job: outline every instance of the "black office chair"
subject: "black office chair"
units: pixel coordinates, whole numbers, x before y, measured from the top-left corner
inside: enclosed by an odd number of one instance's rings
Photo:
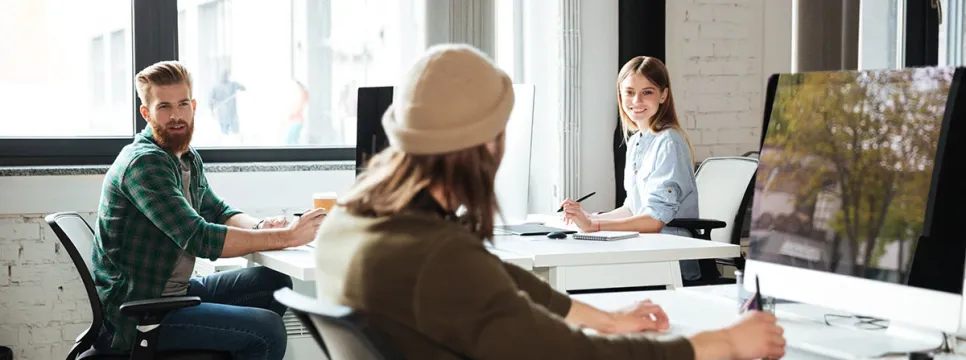
[[[752,182],[758,166],[758,160],[749,153],[744,156],[708,158],[702,162],[696,173],[696,178],[699,196],[700,219],[685,218],[672,220],[667,226],[685,228],[696,238],[739,245],[748,206],[751,199]],[[717,265],[733,266],[741,270],[744,266],[744,258],[740,256],[732,259],[705,259],[699,260],[702,276],[702,280],[691,282],[685,281],[685,286],[706,285],[734,283],[734,279],[723,278],[718,270]]]
[[[139,326],[145,326],[152,329],[137,332],[132,351],[128,352],[97,350],[92,348],[104,321],[103,310],[93,282],[91,258],[95,237],[92,227],[76,212],[62,212],[48,215],[45,219],[69,255],[77,270],[83,283],[90,302],[93,319],[91,326],[77,337],[74,345],[67,356],[66,360],[114,360],[127,359],[150,360],[231,360],[230,353],[203,350],[195,351],[155,351],[160,328],[154,325],[159,325],[169,311],[198,305],[202,301],[196,296],[169,297],[128,302],[121,305],[120,310],[123,315],[137,317]]]
[[[289,308],[310,332],[325,354],[331,360],[404,360],[403,356],[386,338],[382,333],[369,324],[365,315],[346,306],[329,303],[302,295],[288,288],[283,288],[274,293],[275,299]]]

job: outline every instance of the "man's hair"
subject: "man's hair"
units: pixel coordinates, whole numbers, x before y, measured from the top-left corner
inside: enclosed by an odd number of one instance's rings
[[[183,84],[187,85],[190,94],[192,91],[192,81],[191,74],[184,65],[177,61],[162,61],[149,66],[139,72],[135,78],[138,96],[142,104],[148,105],[147,97],[152,87],[177,84]]]

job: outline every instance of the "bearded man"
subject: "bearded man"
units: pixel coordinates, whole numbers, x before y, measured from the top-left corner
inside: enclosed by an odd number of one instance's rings
[[[300,246],[312,241],[324,216],[324,210],[311,210],[290,223],[283,216],[259,220],[227,205],[210,188],[199,153],[190,146],[197,104],[192,95],[192,77],[183,65],[174,60],[150,65],[136,75],[136,87],[141,104],[139,111],[149,126],[135,136],[133,143],[124,147],[105,176],[95,229],[95,242],[92,257],[93,276],[106,319],[94,348],[130,349],[138,331],[136,319],[122,315],[118,307],[125,302],[171,296],[199,296],[201,305],[171,311],[163,319],[157,345],[158,350],[205,349],[231,352],[234,359],[282,359],[286,345],[285,329],[281,316],[287,309],[273,299],[273,291],[293,285],[290,278],[267,268],[255,267],[219,273],[205,277],[192,277],[195,259],[243,256],[255,252]]]

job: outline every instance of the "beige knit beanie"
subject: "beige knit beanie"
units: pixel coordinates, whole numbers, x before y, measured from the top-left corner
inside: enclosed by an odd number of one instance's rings
[[[394,90],[393,102],[384,115],[382,120],[390,145],[404,152],[417,155],[444,154],[477,146],[492,140],[504,130],[514,103],[514,96],[511,79],[484,54],[469,45],[445,44],[430,47],[415,63]]]

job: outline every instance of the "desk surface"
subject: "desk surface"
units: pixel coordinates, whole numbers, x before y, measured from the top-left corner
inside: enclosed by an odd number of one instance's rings
[[[302,281],[315,281],[316,259],[314,255],[315,248],[307,246],[302,246],[283,250],[271,251],[265,251],[251,254],[245,257],[249,261],[257,263],[280,272]],[[507,251],[498,249],[488,248],[489,251],[506,262],[514,264],[528,270],[532,269],[533,265],[533,260],[531,256],[522,255]]]
[[[860,330],[846,323],[826,325],[821,317],[816,319],[814,313],[825,313],[824,309],[804,304],[779,304],[776,309],[780,324],[785,330],[788,358],[797,359],[860,358],[857,354],[876,354],[888,351],[907,351],[911,349],[928,349],[936,347],[942,339],[937,339],[935,344],[893,336],[882,330]],[[736,322],[739,318],[736,285],[720,285],[722,286],[694,287],[670,290],[573,295],[574,298],[604,310],[616,310],[642,300],[649,299],[662,306],[671,321],[670,336],[688,336],[703,331],[724,328]]]
[[[570,239],[550,239],[544,236],[496,236],[494,240],[494,248],[519,254],[533,256],[533,267],[573,266],[671,261],[714,258],[730,258],[740,256],[740,246],[679,236],[663,234],[641,234],[639,238],[610,241],[576,240]]]

